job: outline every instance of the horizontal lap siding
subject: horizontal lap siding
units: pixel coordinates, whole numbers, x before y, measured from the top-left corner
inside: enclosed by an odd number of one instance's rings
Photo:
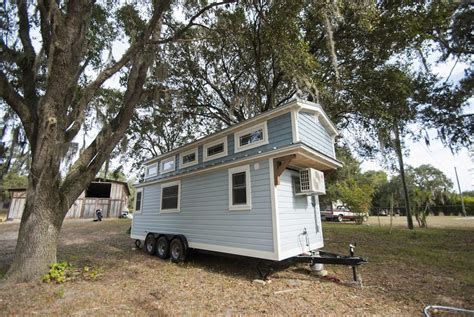
[[[323,125],[315,118],[317,117],[312,114],[304,112],[300,112],[298,115],[298,126],[300,141],[314,149],[319,151],[331,157],[335,157],[332,137],[331,136]]]
[[[143,203],[142,214],[135,214],[132,231],[132,235],[145,236],[147,232],[178,234],[184,234],[189,242],[247,249],[262,251],[273,252],[273,238],[268,161],[260,161],[258,170],[254,170],[254,164],[250,164],[252,209],[241,211],[229,211],[228,182],[228,170],[215,171],[204,175],[181,178],[181,190],[180,213],[160,214],[160,184],[152,184],[143,188]]]
[[[179,154],[175,155],[176,163],[176,170],[173,172],[147,179],[147,181],[164,178],[216,165],[232,161],[257,154],[260,152],[264,152],[285,147],[291,145],[293,140],[292,135],[291,116],[290,112],[268,120],[267,124],[269,143],[258,147],[237,153],[234,150],[234,133],[227,135],[227,156],[203,162],[203,145],[198,146],[198,164],[188,167],[180,169],[179,166]],[[189,149],[184,150],[188,151]]]
[[[292,177],[298,177],[298,172],[286,170],[280,178],[280,184],[277,188],[277,209],[279,220],[280,238],[280,252],[284,252],[297,249],[299,253],[307,252],[306,239],[302,234],[305,228],[308,233],[310,245],[322,244],[322,237],[320,219],[318,219],[319,234],[316,231],[314,210],[310,196],[295,196],[294,191],[294,187]]]

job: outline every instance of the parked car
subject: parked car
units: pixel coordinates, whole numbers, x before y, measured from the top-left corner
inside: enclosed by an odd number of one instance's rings
[[[336,206],[338,207],[334,209],[330,209],[321,211],[321,217],[323,220],[343,222],[344,220],[355,221],[358,216],[358,214],[351,211],[346,207],[344,206]],[[368,220],[368,216],[364,214],[363,219],[364,223]]]

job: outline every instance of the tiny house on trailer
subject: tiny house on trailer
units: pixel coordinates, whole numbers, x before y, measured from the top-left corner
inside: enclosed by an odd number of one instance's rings
[[[135,209],[130,238],[144,242],[146,252],[165,258],[169,256],[176,261],[183,259],[188,248],[205,250],[279,261],[323,247],[323,240],[318,195],[325,193],[324,173],[342,166],[335,156],[334,141],[338,132],[319,104],[295,99],[289,103],[144,162],[145,170],[145,181],[136,185]]]

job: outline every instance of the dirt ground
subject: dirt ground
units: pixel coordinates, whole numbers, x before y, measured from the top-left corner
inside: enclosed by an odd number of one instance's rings
[[[474,241],[473,228],[418,230],[414,233],[403,229],[396,229],[389,235],[387,227],[370,226],[324,223],[326,250],[346,253],[348,243],[358,241],[357,253],[368,257],[370,262],[360,269],[363,280],[363,288],[351,284],[351,269],[346,267],[326,266],[332,279],[324,280],[311,275],[306,265],[297,265],[277,270],[271,277],[271,283],[261,284],[253,281],[258,277],[255,268],[257,261],[243,258],[231,258],[200,253],[193,254],[187,262],[179,265],[146,255],[142,249],[136,250],[133,242],[126,233],[131,222],[124,220],[107,220],[99,223],[88,220],[66,220],[61,235],[58,257],[79,268],[86,266],[98,268],[99,274],[95,280],[80,279],[59,285],[40,282],[25,283],[13,286],[0,284],[0,315],[21,314],[90,316],[88,315],[133,315],[218,314],[266,314],[270,315],[319,314],[421,315],[424,305],[434,304],[474,308]],[[0,228],[0,274],[4,274],[13,255],[19,223],[1,223]]]

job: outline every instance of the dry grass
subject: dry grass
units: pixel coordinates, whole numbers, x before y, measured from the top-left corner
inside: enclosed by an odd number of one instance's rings
[[[374,314],[420,314],[424,305],[441,304],[472,308],[474,304],[474,287],[472,273],[474,266],[474,237],[472,229],[435,229],[413,233],[399,229],[388,235],[387,228],[375,226],[358,226],[350,224],[324,224],[327,249],[346,253],[348,242],[358,241],[357,253],[369,257],[370,262],[360,270],[364,279],[364,288],[357,288],[348,283],[337,283],[319,279],[309,274],[309,270],[304,265],[294,266],[278,271],[272,276],[270,284],[262,285],[251,282],[258,276],[255,269],[256,261],[243,258],[232,258],[196,253],[186,263],[178,265],[146,255],[142,250],[134,250],[133,242],[125,233],[129,225],[127,220],[109,220],[99,223],[88,221],[65,221],[59,249],[59,259],[69,261],[76,267],[91,266],[98,267],[101,273],[96,280],[78,280],[60,285],[38,282],[9,286],[0,286],[0,310],[3,314],[80,315],[107,315],[132,313],[138,315],[194,314]],[[13,254],[18,224],[0,224],[0,273],[5,272]],[[329,273],[345,282],[351,280],[351,270],[345,267],[327,266]]]

